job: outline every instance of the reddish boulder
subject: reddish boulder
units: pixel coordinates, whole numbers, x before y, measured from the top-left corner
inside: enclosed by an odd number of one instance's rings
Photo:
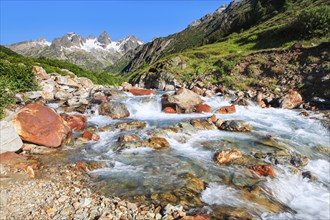
[[[146,89],[131,89],[128,91],[134,95],[134,96],[138,96],[149,95],[155,94],[155,91]]]
[[[79,131],[83,130],[87,128],[87,117],[83,115],[74,115],[62,114],[61,117],[66,121],[70,128],[74,131]]]
[[[86,139],[90,141],[90,140],[97,141],[100,139],[100,136],[95,133],[96,132],[85,131],[82,136],[83,139]]]
[[[36,144],[45,146],[50,147],[58,147],[66,143],[69,138],[71,138],[71,130],[63,118],[52,109],[36,103],[32,103],[27,105],[20,110],[13,121],[13,124],[16,128],[22,140]]]
[[[257,175],[262,176],[268,176],[275,177],[275,173],[271,165],[269,164],[265,164],[267,165],[260,165],[248,166],[248,168],[254,171]]]
[[[218,164],[223,165],[221,164],[226,164],[235,159],[241,158],[242,156],[242,154],[236,149],[229,149],[231,150],[226,150],[218,152],[215,154],[214,159]]]
[[[166,113],[171,114],[172,114],[176,113],[175,109],[171,107],[166,107],[166,109],[165,107],[163,111]]]
[[[280,99],[279,104],[280,102],[280,107],[283,108],[288,109],[292,109],[296,107],[300,104],[302,103],[302,98],[300,94],[296,91],[292,90],[289,90],[287,94],[283,97]]]
[[[211,112],[211,106],[210,106],[207,104],[200,104],[196,106],[195,112],[200,113],[204,112],[208,113]]]
[[[230,105],[232,106],[226,106],[222,107],[216,111],[217,113],[222,114],[228,114],[235,113],[236,111],[235,105]]]

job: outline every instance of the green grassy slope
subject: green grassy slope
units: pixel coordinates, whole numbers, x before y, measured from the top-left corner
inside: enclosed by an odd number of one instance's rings
[[[130,81],[137,82],[141,75],[148,75],[163,71],[168,73],[181,82],[190,82],[194,79],[198,78],[202,78],[207,75],[212,75],[209,79],[211,83],[217,83],[224,84],[231,87],[235,83],[235,79],[229,75],[236,65],[247,55],[257,52],[289,48],[294,42],[300,41],[307,47],[319,44],[323,42],[329,42],[330,36],[329,30],[330,24],[330,9],[329,2],[325,0],[308,0],[284,1],[281,8],[267,8],[266,0],[259,0],[254,9],[246,9],[246,12],[241,14],[241,21],[246,23],[246,27],[237,32],[231,32],[227,37],[221,29],[212,33],[207,39],[212,39],[217,42],[171,54],[163,58],[150,66],[146,66],[130,74]],[[176,66],[164,65],[174,57],[179,57],[186,64],[187,68],[177,68]],[[251,13],[259,13],[259,19],[251,19]],[[246,84],[255,79],[252,75],[251,77],[246,79]]]

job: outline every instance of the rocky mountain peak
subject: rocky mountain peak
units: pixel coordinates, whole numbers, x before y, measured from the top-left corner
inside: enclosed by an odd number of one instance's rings
[[[110,43],[111,45],[112,40],[106,31],[105,31],[101,33],[97,39],[100,44],[101,42],[101,46],[104,48],[106,48]]]

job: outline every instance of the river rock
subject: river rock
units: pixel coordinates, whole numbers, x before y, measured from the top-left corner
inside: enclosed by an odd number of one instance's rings
[[[79,86],[77,82],[72,78],[69,76],[61,76],[59,75],[55,77],[55,81],[60,85],[66,85],[70,87],[73,87],[78,88]]]
[[[233,104],[236,105],[244,106],[248,106],[249,104],[247,100],[243,98],[239,98],[235,100]]]
[[[164,109],[167,107],[171,107],[176,110],[177,113],[189,113],[193,112],[195,106],[203,103],[203,101],[198,94],[197,94],[192,91],[188,90],[184,88],[180,88],[172,95],[168,95],[166,94],[162,96],[162,109]]]
[[[213,123],[211,123],[206,119],[192,119],[191,121],[190,119],[190,123],[195,129],[202,130],[212,130],[216,129],[216,128]]]
[[[235,159],[241,158],[242,156],[242,154],[236,149],[229,149],[231,150],[226,150],[218,152],[214,155],[214,159],[219,165],[226,164]]]
[[[137,135],[129,134],[123,134],[118,138],[118,142],[122,142],[120,143],[126,142],[130,142],[139,141],[140,139]]]
[[[46,80],[50,78],[50,77],[42,67],[38,66],[33,66],[32,70],[37,77],[38,78],[44,80]]]
[[[102,115],[107,115],[114,119],[116,119],[125,118],[130,116],[130,114],[127,108],[123,103],[115,102],[110,102],[106,103],[102,103],[99,107],[99,114]]]
[[[40,164],[40,160],[39,160],[33,156],[29,155],[29,156],[13,153],[15,152],[6,152],[0,154],[0,164],[1,164],[5,167],[9,168],[11,171],[16,172],[20,170],[22,170],[26,173],[31,177],[33,178],[35,176],[34,171],[34,170],[38,170]]]
[[[87,128],[87,116],[81,115],[77,115],[61,114],[61,117],[66,121],[68,125],[71,129],[73,131],[79,131],[83,130]]]
[[[103,90],[104,95],[108,97],[108,99],[115,100],[126,100],[127,98],[124,92],[119,90],[113,89],[105,89],[107,90]]]
[[[58,147],[65,143],[71,136],[71,129],[63,119],[52,109],[36,103],[32,103],[27,105],[20,110],[13,121],[13,124],[16,128],[22,140],[36,144],[45,146],[50,147]]]
[[[53,154],[57,152],[59,150],[56,148],[49,148],[44,146],[40,146],[38,145],[25,143],[22,148],[23,152],[27,153],[28,154],[33,154],[42,155]]]
[[[276,174],[275,173],[271,165],[269,164],[265,165],[260,165],[248,166],[248,168],[254,171],[257,175],[262,176],[268,176],[275,177]]]
[[[63,100],[64,101],[72,98],[73,96],[71,93],[64,90],[59,90],[59,91],[55,93],[54,97],[59,100]]]
[[[198,87],[194,86],[192,89],[193,92],[201,96],[204,94],[204,90]]]
[[[147,145],[152,148],[154,149],[158,149],[169,148],[170,146],[169,142],[164,138],[160,137],[152,137],[148,139]]]
[[[54,95],[57,91],[56,87],[55,86],[55,81],[52,79],[47,79],[49,80],[44,80],[39,84],[42,90],[41,94],[44,100],[45,99],[46,101],[50,101],[54,99]]]
[[[80,77],[76,79],[77,83],[82,87],[85,88],[89,88],[89,89],[93,87],[94,86],[93,82],[89,79],[85,77]]]
[[[215,96],[215,93],[211,90],[206,90],[203,95],[206,97],[210,98]]]
[[[138,96],[151,95],[155,94],[155,91],[146,89],[131,89],[128,91],[134,95],[134,96]]]
[[[140,129],[146,128],[146,122],[142,121],[134,120],[136,121],[124,122],[116,124],[116,128],[123,130]]]
[[[88,130],[84,132],[82,136],[82,138],[91,141],[89,140],[98,141],[100,138],[101,137],[94,132],[88,131]]]
[[[182,220],[211,220],[211,217],[208,216],[202,213],[198,213],[192,216],[191,215],[183,217]]]
[[[27,92],[23,95],[26,95],[24,96],[31,100],[36,100],[42,97],[42,95],[41,91],[29,91],[31,92]]]
[[[120,85],[122,86],[122,90],[125,91],[130,91],[128,90],[132,89],[133,86],[131,86],[133,85],[127,82],[124,82]]]
[[[235,105],[230,105],[232,106],[226,106],[222,107],[216,111],[216,113],[221,114],[231,114],[236,112],[236,110]]]
[[[0,141],[0,153],[6,152],[8,151],[13,152],[17,151],[22,148],[23,143],[18,134],[14,126],[9,123],[5,121],[0,121],[0,136],[1,134]]]
[[[210,106],[207,104],[200,104],[196,106],[195,107],[195,112],[200,113],[204,113],[202,112],[208,113],[212,111],[211,106]]]
[[[296,107],[300,104],[302,103],[302,98],[300,94],[296,91],[292,90],[289,90],[288,93],[279,100],[280,106],[282,108],[288,109],[292,109]]]
[[[221,130],[237,132],[249,132],[253,130],[253,128],[249,123],[242,120],[226,120],[228,121],[224,121],[219,128]]]
[[[168,106],[169,107],[165,107],[163,110],[165,113],[170,114],[175,114],[176,112],[177,111],[173,108]]]

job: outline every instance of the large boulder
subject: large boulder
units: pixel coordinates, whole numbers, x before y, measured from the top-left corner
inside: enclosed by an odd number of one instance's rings
[[[302,103],[302,98],[300,94],[296,91],[292,90],[289,90],[289,92],[279,100],[280,106],[282,108],[288,109],[292,109],[296,107],[300,104]]]
[[[184,88],[180,88],[172,95],[163,95],[162,98],[162,109],[164,109],[167,107],[171,107],[175,109],[177,113],[190,113],[194,111],[195,106],[203,103],[203,101],[198,94],[197,94],[192,91],[188,90]]]
[[[23,143],[18,134],[14,126],[9,123],[5,121],[1,121],[0,124],[0,154],[8,151],[14,152],[18,150],[22,147]]]
[[[221,125],[219,127],[220,130],[230,131],[237,132],[247,132],[252,131],[253,128],[249,123],[242,120],[228,120],[221,123]]]
[[[58,147],[65,143],[71,136],[71,130],[67,123],[62,119],[60,115],[56,113],[53,109],[36,103],[32,103],[27,105],[20,110],[17,114],[13,121],[12,121],[18,132],[18,133],[22,140],[32,143],[49,147]]]
[[[102,115],[107,115],[114,119],[116,119],[125,118],[130,116],[130,114],[127,108],[123,103],[115,102],[110,102],[106,103],[102,103],[99,107],[99,114]]]

